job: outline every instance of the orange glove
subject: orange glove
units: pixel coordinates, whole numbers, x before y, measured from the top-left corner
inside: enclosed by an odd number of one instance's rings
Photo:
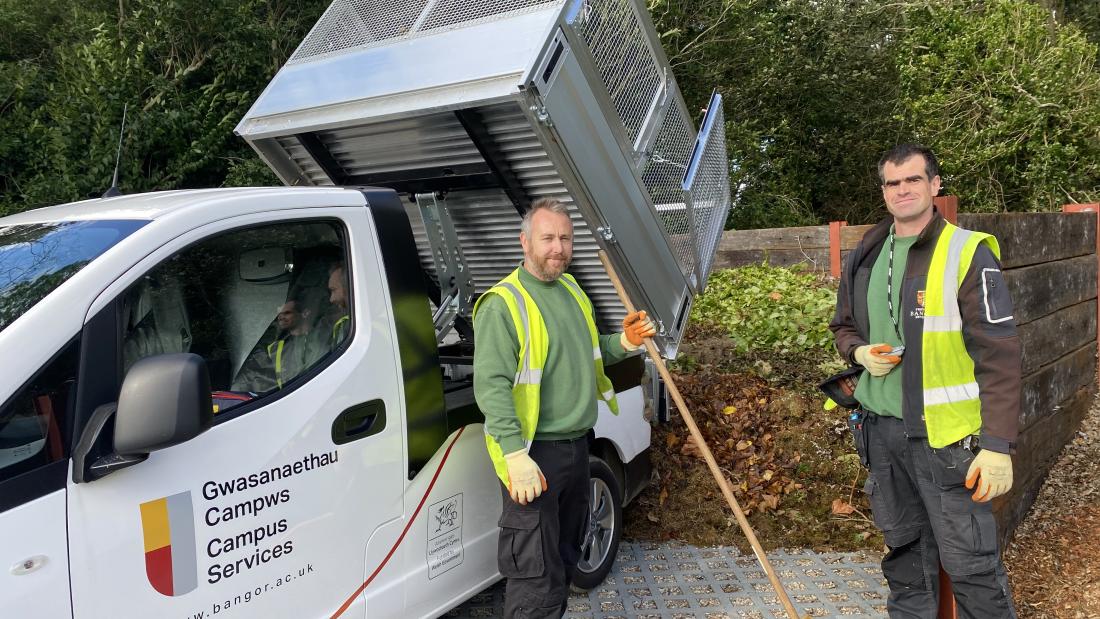
[[[986,502],[1006,492],[1011,488],[1013,481],[1011,455],[982,449],[974,459],[969,468],[965,484],[968,489],[974,488],[977,482],[977,488],[971,498],[977,502]]]
[[[653,337],[656,333],[656,329],[652,320],[647,318],[647,314],[644,310],[630,313],[623,319],[623,332],[621,338],[621,342],[625,350],[630,351],[636,350],[642,346],[645,338]]]

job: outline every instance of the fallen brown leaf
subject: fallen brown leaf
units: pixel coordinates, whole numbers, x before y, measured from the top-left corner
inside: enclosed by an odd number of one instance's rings
[[[835,515],[848,515],[855,512],[855,508],[841,498],[835,498],[832,503],[832,513]]]

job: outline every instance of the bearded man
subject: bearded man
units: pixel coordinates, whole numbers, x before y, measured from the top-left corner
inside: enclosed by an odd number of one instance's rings
[[[596,422],[598,401],[603,401],[617,415],[615,392],[603,366],[616,363],[639,349],[656,331],[644,312],[630,313],[623,322],[624,331],[611,335],[598,334],[591,302],[572,275],[565,272],[572,257],[573,227],[566,205],[552,198],[535,201],[522,220],[520,241],[524,254],[524,263],[480,298],[474,308],[474,394],[484,416],[487,447],[502,486],[503,504],[498,545],[498,567],[506,580],[505,617],[561,618],[566,608],[570,577],[580,557],[589,499],[588,433]]]

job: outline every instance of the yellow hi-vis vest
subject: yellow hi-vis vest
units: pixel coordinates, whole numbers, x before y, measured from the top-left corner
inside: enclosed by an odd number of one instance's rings
[[[483,295],[475,304],[473,312],[475,316],[481,302],[491,294],[497,294],[505,301],[514,324],[520,346],[518,366],[512,389],[514,408],[521,427],[521,435],[528,449],[534,437],[538,423],[540,403],[540,385],[549,349],[548,333],[541,314],[535,302],[522,285],[518,268]],[[593,350],[594,368],[597,380],[597,397],[608,405],[613,414],[619,414],[618,404],[612,382],[605,374],[600,346],[591,302],[571,275],[563,274],[558,280],[572,295],[580,307],[590,333]],[[508,486],[508,472],[501,445],[486,431],[485,437],[488,451],[498,477]]]
[[[965,346],[962,330],[962,318],[958,301],[958,291],[962,281],[969,269],[978,245],[984,242],[999,260],[1000,250],[996,238],[989,234],[966,230],[947,222],[937,241],[928,272],[924,302],[924,317],[921,354],[924,415],[929,444],[934,448],[939,448],[979,432],[981,425],[979,390],[974,371],[974,363]]]
[[[284,383],[283,378],[283,353],[286,341],[285,339],[280,339],[268,345],[267,350],[268,356],[274,361],[275,367],[275,376],[278,388],[282,388]]]

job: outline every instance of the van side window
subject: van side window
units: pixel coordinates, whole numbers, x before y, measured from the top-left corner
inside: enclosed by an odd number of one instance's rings
[[[301,382],[298,377],[337,354],[352,331],[348,273],[343,227],[332,221],[296,221],[237,230],[207,239],[178,253],[146,274],[126,291],[122,305],[124,371],[139,359],[158,354],[188,352],[203,356],[209,369],[216,413]]]
[[[0,408],[0,482],[68,457],[69,453],[69,405],[74,396],[78,366],[78,343],[72,342],[19,392]]]

